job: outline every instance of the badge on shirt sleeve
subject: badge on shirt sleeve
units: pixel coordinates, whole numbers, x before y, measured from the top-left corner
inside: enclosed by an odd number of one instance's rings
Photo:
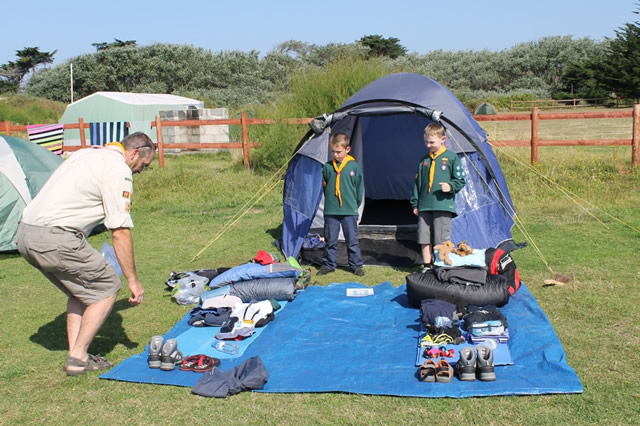
[[[128,201],[125,205],[124,209],[127,213],[128,212],[130,211],[131,203],[129,202]]]
[[[355,171],[351,170],[353,171],[350,171],[350,175],[351,177],[355,176]]]
[[[442,158],[442,163],[443,163],[441,167],[442,172],[443,171],[446,171],[447,168],[448,158],[444,157],[446,158]]]
[[[125,198],[130,198],[131,196],[130,192],[128,191],[123,191],[122,196]]]

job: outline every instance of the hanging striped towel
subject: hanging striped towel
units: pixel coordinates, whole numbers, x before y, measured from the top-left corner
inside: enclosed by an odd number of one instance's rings
[[[64,124],[37,124],[35,125],[26,125],[29,140],[41,146],[58,155],[62,155],[62,151],[64,134]]]
[[[128,129],[125,122],[96,122],[94,123],[90,123],[90,131],[91,145],[103,146],[107,143],[114,142],[121,142],[128,134]]]

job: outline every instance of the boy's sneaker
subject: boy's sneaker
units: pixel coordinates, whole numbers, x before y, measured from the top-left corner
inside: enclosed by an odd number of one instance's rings
[[[351,270],[352,273],[358,276],[364,276],[365,274],[363,268],[360,266],[359,266],[352,269]]]
[[[422,275],[423,274],[433,270],[433,268],[431,264],[427,264],[426,266],[425,264],[421,270]]]
[[[476,369],[477,375],[479,380],[484,381],[492,381],[496,380],[495,369],[494,370],[493,350],[486,346],[481,345],[476,348],[477,352],[476,365]]]
[[[161,363],[160,367],[162,370],[169,371],[174,369],[176,365],[182,364],[183,358],[183,354],[179,351],[177,347],[177,343],[176,339],[168,339],[162,347],[161,354]]]
[[[161,352],[163,344],[163,336],[153,336],[150,343],[149,348],[148,362],[149,368],[161,368]]]
[[[476,353],[473,348],[465,347],[459,351],[459,358],[455,366],[455,371],[461,381],[474,381],[476,377]]]
[[[317,275],[319,275],[319,276],[328,274],[334,272],[333,270],[325,266],[323,266],[318,270]]]

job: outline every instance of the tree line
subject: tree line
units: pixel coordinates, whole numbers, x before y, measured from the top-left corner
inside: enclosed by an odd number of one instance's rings
[[[134,40],[94,43],[97,52],[74,57],[55,67],[45,68],[38,66],[53,62],[55,52],[41,52],[36,48],[27,48],[17,51],[18,60],[0,66],[0,91],[15,91],[63,102],[70,102],[70,64],[73,64],[74,100],[99,91],[114,91],[175,94],[203,99],[208,107],[224,106],[234,108],[258,104],[269,104],[288,92],[292,81],[298,76],[340,61],[376,61],[388,72],[414,72],[428,76],[454,92],[463,102],[482,101],[497,96],[516,98],[605,98],[614,96],[636,101],[640,98],[640,75],[637,71],[640,60],[640,24],[633,21],[616,30],[615,37],[600,42],[587,38],[556,36],[519,44],[501,51],[451,51],[435,50],[426,54],[408,53],[398,39],[373,35],[365,36],[353,43],[331,43],[323,46],[292,40],[284,42],[262,57],[258,52],[225,51],[216,53],[190,45],[156,44],[139,47]]]

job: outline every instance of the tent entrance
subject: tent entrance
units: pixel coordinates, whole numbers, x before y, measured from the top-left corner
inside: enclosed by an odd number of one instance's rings
[[[364,208],[359,226],[359,236],[363,238],[380,239],[415,240],[417,218],[412,214],[409,202],[408,200],[395,200],[387,199],[377,200],[365,198]]]

